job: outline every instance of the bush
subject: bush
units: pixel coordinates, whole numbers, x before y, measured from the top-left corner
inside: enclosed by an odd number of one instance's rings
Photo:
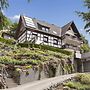
[[[68,82],[63,85],[70,87],[71,88],[75,88],[75,84],[72,82]]]
[[[90,85],[82,84],[79,82],[72,82],[70,81],[66,83],[63,85],[70,87],[71,89],[72,90],[72,89],[81,90],[90,90]]]
[[[15,42],[15,40],[13,39],[7,39],[0,37],[0,42],[7,44],[13,45]]]
[[[77,74],[75,78],[77,82],[78,81],[81,82],[83,84],[90,84],[90,74]]]
[[[54,51],[55,52],[59,52],[67,55],[71,55],[72,53],[72,52],[65,50],[55,47],[46,45],[41,45],[35,44],[33,47],[42,49],[47,50]],[[19,46],[24,47],[28,47],[28,44],[22,43],[20,43]],[[32,44],[29,45],[32,46]]]

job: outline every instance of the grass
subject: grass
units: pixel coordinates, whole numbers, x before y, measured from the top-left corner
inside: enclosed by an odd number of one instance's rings
[[[75,77],[75,81],[70,81],[64,84],[64,85],[69,87],[73,89],[80,90],[90,90],[90,74],[77,74]]]
[[[56,61],[63,59],[67,59],[68,57],[71,58],[71,54],[72,56],[71,52],[57,48],[52,47],[44,45],[42,46],[38,45],[34,45],[33,49],[29,47],[29,48],[26,47],[21,45],[17,45],[15,49],[14,44],[15,41],[11,39],[10,40],[2,38],[1,36],[0,39],[0,53],[2,53],[3,51],[4,55],[0,56],[0,63],[4,64],[8,64],[21,65],[27,65],[25,64],[32,65],[37,65],[44,62],[51,61],[51,60],[54,61],[58,60]],[[8,50],[6,49],[9,48]]]

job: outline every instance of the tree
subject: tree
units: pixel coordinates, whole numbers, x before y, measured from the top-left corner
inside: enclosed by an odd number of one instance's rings
[[[14,24],[13,22],[10,26],[10,34],[15,35],[16,30],[18,26],[18,23],[16,21]]]
[[[8,0],[0,0],[0,11],[4,10],[3,9],[8,7],[9,5]]]
[[[6,8],[8,8],[9,5],[8,0],[0,0],[0,30],[2,30],[8,28],[8,27],[10,24],[11,23],[9,19],[3,14],[2,10]]]
[[[2,10],[3,10],[9,7],[9,1],[7,0],[0,0],[0,30],[6,29],[11,25],[11,21],[3,14]],[[32,0],[27,0],[29,2]],[[13,26],[15,24],[14,22]]]
[[[81,34],[81,37],[80,37],[84,44],[88,44],[88,40]]]
[[[80,48],[83,53],[88,52],[90,52],[90,47],[88,43],[88,42],[85,37],[81,34],[81,39],[83,42],[83,43]]]
[[[80,16],[86,24],[85,23],[84,29],[87,30],[85,31],[90,33],[90,0],[84,0],[84,5],[87,9],[89,11],[84,12],[80,12],[79,10],[79,12],[77,11],[78,16]]]
[[[0,11],[4,9],[9,7],[9,1],[7,0],[0,0]],[[27,0],[29,2],[32,0]]]
[[[0,12],[0,30],[7,29],[8,29],[11,24],[11,22],[5,15],[4,16],[2,12]]]

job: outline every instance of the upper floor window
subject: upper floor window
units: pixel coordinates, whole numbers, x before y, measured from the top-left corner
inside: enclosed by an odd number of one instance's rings
[[[42,26],[42,30],[48,32],[49,30],[49,28]]]
[[[66,36],[71,36],[68,34],[66,34]]]
[[[41,25],[38,23],[38,29],[48,32],[49,32],[49,27],[48,27]]]
[[[55,39],[53,40],[53,44],[58,45],[58,41],[59,40]]]
[[[73,39],[77,38],[75,37],[77,36],[72,36]]]

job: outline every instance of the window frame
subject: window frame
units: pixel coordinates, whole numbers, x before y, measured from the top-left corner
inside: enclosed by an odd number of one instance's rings
[[[46,43],[48,43],[48,37],[47,36],[43,36],[43,41]]]
[[[54,45],[58,45],[58,39],[53,39],[53,43]]]

